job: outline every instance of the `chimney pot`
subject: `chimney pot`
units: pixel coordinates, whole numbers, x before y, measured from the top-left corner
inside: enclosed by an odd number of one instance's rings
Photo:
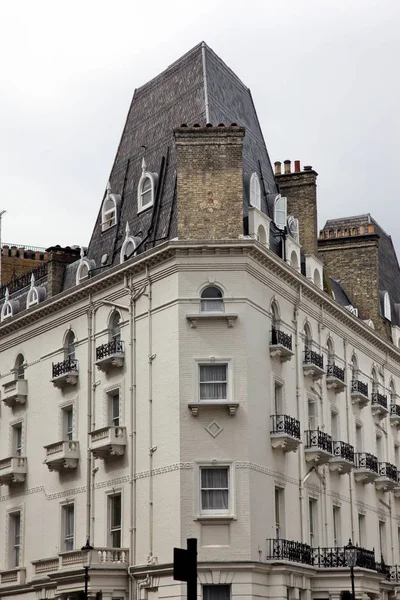
[[[299,173],[301,169],[300,166],[300,162],[299,160],[295,160],[294,163],[294,172],[298,173],[298,171]]]
[[[291,172],[291,161],[289,160],[285,160],[284,163],[284,173],[286,174],[290,174]]]
[[[276,161],[274,164],[275,168],[275,175],[281,175],[281,163],[280,161]]]
[[[304,171],[310,171],[312,170],[312,166],[308,165],[306,166],[304,166]]]

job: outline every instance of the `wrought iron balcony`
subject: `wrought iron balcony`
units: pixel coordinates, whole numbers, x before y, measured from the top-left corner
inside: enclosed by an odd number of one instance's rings
[[[390,422],[391,424],[399,429],[400,427],[400,406],[396,404],[392,403],[390,406]]]
[[[387,396],[383,395],[378,392],[373,392],[371,396],[371,409],[374,415],[378,416],[381,419],[387,415],[389,411],[387,401]]]
[[[107,426],[91,432],[90,434],[91,438],[91,451],[96,458],[104,459],[111,456],[121,456],[124,454],[126,445],[126,427],[116,426]]]
[[[306,436],[305,456],[306,460],[318,464],[325,464],[332,458],[333,446],[331,436],[318,429],[316,430],[309,430],[305,432]]]
[[[329,462],[329,466],[331,471],[337,471],[341,474],[349,473],[354,466],[354,447],[349,444],[345,442],[339,441],[333,441],[333,458],[331,458]]]
[[[14,378],[2,385],[3,389],[3,401],[8,407],[13,407],[17,404],[25,404],[27,396],[28,383],[26,379],[16,379]]]
[[[346,386],[345,381],[345,373],[343,369],[334,364],[327,364],[327,378],[326,380],[328,389],[334,389],[336,393],[338,393],[344,390]]]
[[[286,451],[296,451],[300,443],[300,422],[296,419],[287,415],[281,415],[275,414],[271,416],[271,430],[270,435],[272,448],[278,448]]]
[[[308,565],[312,565],[312,548],[307,544],[289,540],[281,539],[267,539],[267,560],[274,560],[294,562]]]
[[[373,481],[377,478],[379,474],[378,463],[377,457],[369,453],[361,452],[363,453],[355,453],[355,470],[354,475],[356,480],[365,483],[369,483]]]
[[[114,339],[96,348],[96,364],[100,371],[108,371],[112,367],[121,367],[124,362],[124,341]]]
[[[391,582],[396,583],[400,583],[400,569],[399,565],[388,565],[389,572],[387,576],[385,577]]]
[[[305,377],[311,375],[315,380],[319,379],[323,376],[324,372],[323,355],[319,354],[312,350],[306,349],[304,350],[303,367],[303,373]]]
[[[347,567],[345,555],[344,547],[330,547],[326,548],[312,548],[313,564],[314,566],[325,569],[328,568],[334,568]],[[375,552],[361,547],[357,547],[356,566],[362,568],[373,570],[376,570]]]
[[[289,360],[294,354],[292,350],[292,335],[288,334],[281,330],[273,327],[271,331],[270,352],[271,357],[279,357],[282,362]]]
[[[18,456],[13,456],[0,460],[0,485],[10,485],[14,483],[20,483],[24,482],[26,477],[27,471],[27,461],[26,457]]]
[[[53,363],[52,368],[52,382],[55,387],[62,388],[69,384],[74,385],[77,383],[79,374],[78,364],[78,360],[71,358],[67,358],[67,359],[58,363]]]
[[[351,396],[353,404],[359,404],[360,408],[364,407],[368,403],[369,399],[368,394],[368,384],[358,380],[351,380]]]
[[[46,446],[44,447],[46,451],[46,457],[44,462],[48,467],[50,471],[60,471],[64,469],[76,468],[79,460],[79,441],[61,441]]]
[[[385,491],[389,491],[393,489],[397,486],[398,480],[397,470],[396,466],[390,463],[386,462],[378,462],[378,476],[375,480],[375,485],[377,489]]]

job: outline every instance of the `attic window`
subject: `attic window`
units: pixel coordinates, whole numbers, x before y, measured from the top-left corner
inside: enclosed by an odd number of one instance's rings
[[[4,320],[13,316],[13,308],[11,303],[9,299],[9,292],[7,287],[5,297],[5,301],[2,307],[1,312],[1,321],[5,321]]]
[[[252,173],[250,181],[250,204],[257,209],[261,210],[261,189],[259,179],[257,173]]]
[[[40,303],[39,292],[38,290],[35,286],[35,278],[32,272],[30,288],[28,292],[26,303],[26,308],[28,309],[33,306],[34,306]]]
[[[76,276],[76,285],[78,285],[83,282],[87,280],[89,278],[90,268],[89,262],[84,257],[84,249],[82,246],[81,251],[81,257],[79,265],[77,269]]]
[[[139,237],[134,237],[130,235],[130,227],[127,221],[125,232],[125,238],[121,248],[120,257],[120,262],[121,264],[126,260],[134,255],[137,244]]]
[[[275,200],[274,221],[276,226],[281,230],[285,229],[287,220],[287,198],[283,197],[279,194]]]
[[[157,175],[146,171],[147,166],[143,158],[142,165],[142,173],[141,177],[139,181],[138,190],[138,213],[149,208],[154,205],[155,187]]]
[[[117,212],[119,200],[119,196],[111,193],[111,187],[109,182],[108,184],[106,197],[103,202],[102,209],[102,231],[106,231],[117,224]]]
[[[387,320],[391,321],[391,310],[390,297],[387,291],[384,294],[384,316]]]

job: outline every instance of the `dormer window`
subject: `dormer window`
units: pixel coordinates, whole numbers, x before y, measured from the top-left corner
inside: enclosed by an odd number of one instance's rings
[[[13,316],[13,308],[12,304],[9,299],[9,292],[7,287],[5,295],[5,300],[1,310],[1,321],[5,321],[4,320]]]
[[[285,229],[287,222],[287,197],[282,197],[279,193],[275,200],[274,219],[275,225],[281,230]]]
[[[135,253],[136,248],[139,242],[140,242],[140,238],[132,236],[130,233],[129,223],[127,221],[125,231],[125,238],[121,248],[120,257],[120,262],[121,264],[126,260],[132,257]]]
[[[79,265],[76,274],[76,285],[82,283],[88,279],[90,274],[91,268],[95,264],[94,261],[90,261],[84,257],[84,249],[82,246],[81,251],[81,257]]]
[[[117,224],[117,218],[118,206],[120,202],[120,196],[115,194],[111,193],[111,188],[110,183],[108,183],[106,196],[103,202],[102,209],[102,231],[105,231]]]
[[[250,204],[257,209],[261,210],[261,190],[259,178],[257,173],[252,173],[250,181]]]
[[[384,307],[383,305],[384,311],[384,316],[387,320],[391,321],[391,308],[390,297],[387,291],[384,294]]]
[[[223,296],[221,290],[215,286],[207,286],[201,294],[201,312],[223,312],[224,310]]]
[[[38,304],[45,299],[46,293],[45,288],[42,286],[35,287],[35,278],[32,272],[30,288],[28,292],[26,303],[26,307],[27,309]]]
[[[142,164],[142,173],[141,177],[139,181],[138,190],[138,212],[145,210],[153,206],[154,202],[156,179],[158,177],[154,174],[147,171],[147,167],[144,158]]]

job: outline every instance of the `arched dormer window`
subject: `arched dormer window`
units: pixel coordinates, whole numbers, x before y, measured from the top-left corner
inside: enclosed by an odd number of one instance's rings
[[[120,262],[121,264],[126,260],[132,257],[135,253],[136,248],[140,242],[140,238],[132,236],[130,233],[129,223],[127,222],[126,224],[124,241],[121,247],[120,258]]]
[[[84,282],[89,278],[91,269],[95,266],[95,262],[86,258],[85,257],[85,251],[83,247],[81,249],[81,255],[80,262],[77,269],[76,276],[76,286]]]
[[[157,176],[156,174],[148,172],[146,164],[143,157],[142,166],[142,174],[138,186],[138,213],[149,208],[154,204],[155,191]]]
[[[38,304],[44,300],[46,296],[46,291],[43,286],[39,286],[35,287],[35,278],[32,272],[30,288],[28,292],[26,303],[26,307],[27,309]]]
[[[274,214],[274,221],[276,226],[281,230],[285,229],[287,222],[287,197],[282,197],[279,193],[275,199]]]
[[[19,302],[15,300],[16,301],[11,301],[9,297],[9,292],[7,287],[5,295],[5,300],[2,307],[1,312],[1,321],[3,321],[13,316],[19,311]]]
[[[110,341],[114,341],[119,342],[121,338],[121,333],[120,322],[121,320],[120,315],[118,311],[114,311],[111,316],[109,322],[109,329]]]
[[[383,309],[384,307],[384,316],[387,320],[391,321],[391,308],[390,297],[388,292],[384,292],[383,305],[384,303]]]
[[[218,287],[214,286],[208,286],[202,291],[201,296],[201,312],[223,312],[224,310],[223,295],[221,291]]]
[[[309,323],[306,323],[304,327],[304,338],[305,350],[311,350],[312,348],[312,332]]]
[[[65,338],[65,342],[64,347],[65,358],[68,360],[74,360],[75,358],[75,335],[73,331],[69,330]]]
[[[250,204],[257,209],[261,210],[261,188],[259,179],[258,174],[254,172],[251,176],[250,181]]]
[[[106,231],[117,224],[118,214],[118,210],[120,202],[120,196],[112,193],[111,190],[110,182],[108,182],[106,196],[103,202],[102,207],[102,231]]]
[[[24,379],[25,364],[25,360],[23,354],[19,354],[16,359],[14,369],[15,379]]]

